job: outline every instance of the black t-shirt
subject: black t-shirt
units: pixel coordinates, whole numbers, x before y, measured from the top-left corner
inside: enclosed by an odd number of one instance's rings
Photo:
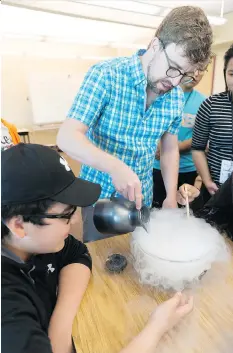
[[[47,333],[50,318],[56,304],[59,275],[62,268],[73,263],[81,263],[91,269],[91,258],[85,245],[71,236],[66,239],[64,248],[57,253],[33,256],[27,263],[20,263],[4,255],[1,256],[2,268],[2,282],[1,286],[2,292],[1,304],[2,308],[2,353],[52,353],[50,342]]]
[[[192,207],[195,215],[197,217],[203,218],[221,231],[224,231],[233,241],[233,172],[225,183],[221,186],[214,196],[210,197],[208,201],[200,207]],[[201,194],[195,205],[196,206],[199,200],[200,204],[203,202]]]

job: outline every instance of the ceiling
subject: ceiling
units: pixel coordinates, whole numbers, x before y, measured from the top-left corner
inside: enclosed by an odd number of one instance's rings
[[[202,8],[208,16],[220,16],[222,4],[223,2],[223,14],[225,14],[233,11],[233,0],[214,0],[188,0],[172,1],[140,0],[59,0],[3,0],[2,4],[11,4],[19,6],[24,6],[30,8],[40,9],[63,14],[68,14],[79,17],[84,17],[115,22],[135,25],[155,29],[165,15],[173,8],[177,6],[188,5],[198,6]]]
[[[179,1],[121,0],[116,1],[108,0],[31,0],[2,0],[2,23],[3,35],[14,38],[20,37],[29,38],[34,37],[44,41],[48,40],[74,42],[89,44],[106,45],[116,47],[141,47],[146,46],[153,35],[156,29],[164,17],[173,7],[185,5],[191,5],[200,6],[208,16],[220,16],[222,1],[202,0],[204,1]],[[233,11],[233,0],[224,0],[223,15]]]

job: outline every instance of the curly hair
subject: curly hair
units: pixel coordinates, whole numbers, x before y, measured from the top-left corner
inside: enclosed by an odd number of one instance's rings
[[[199,64],[201,69],[211,58],[211,47],[213,39],[212,29],[206,16],[201,8],[190,6],[182,6],[173,9],[164,19],[156,31],[155,36],[160,39],[166,47],[168,44],[173,43],[181,45],[184,49],[185,54],[191,64],[195,65]]]

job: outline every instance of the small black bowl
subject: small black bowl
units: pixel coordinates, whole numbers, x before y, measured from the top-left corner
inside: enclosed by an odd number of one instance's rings
[[[123,271],[126,267],[127,265],[127,261],[126,257],[120,254],[112,254],[112,255],[108,257],[106,261],[105,266],[108,271],[112,273],[119,273]]]

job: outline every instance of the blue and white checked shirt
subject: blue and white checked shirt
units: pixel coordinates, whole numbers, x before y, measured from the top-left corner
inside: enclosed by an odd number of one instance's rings
[[[145,51],[140,51],[131,57],[122,57],[96,64],[88,72],[68,114],[68,118],[77,119],[89,127],[87,135],[90,141],[99,148],[115,156],[127,164],[138,176],[141,182],[144,202],[147,206],[151,206],[153,194],[153,182],[152,177],[153,165],[157,144],[164,132],[178,133],[183,111],[183,91],[178,87],[156,99],[146,111],[146,91],[147,81],[139,57]],[[102,187],[101,198],[109,198],[114,190],[111,177],[107,174],[99,171],[83,164],[79,177],[92,182],[99,183]]]

